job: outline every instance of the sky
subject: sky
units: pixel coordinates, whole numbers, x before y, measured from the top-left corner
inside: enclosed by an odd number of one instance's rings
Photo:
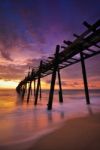
[[[51,55],[55,52],[55,48],[57,44],[63,45],[63,40],[74,40],[73,33],[79,34],[87,29],[82,25],[83,21],[87,21],[87,22],[92,24],[97,21],[100,17],[100,1],[98,0],[39,0],[0,0],[0,88],[15,88],[18,84],[19,81],[23,79],[28,72],[28,67],[37,67],[41,59],[44,59]],[[62,82],[63,88],[83,88],[83,82],[82,77],[81,64],[79,63],[65,69],[61,71]],[[86,61],[87,76],[88,80],[89,88],[100,88],[100,55],[94,57],[87,60]],[[42,84],[43,88],[49,88],[51,76],[47,77],[42,79]]]

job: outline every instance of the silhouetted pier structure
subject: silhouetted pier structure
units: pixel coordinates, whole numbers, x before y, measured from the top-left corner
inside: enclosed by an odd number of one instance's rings
[[[33,81],[34,83],[34,105],[38,105],[37,104],[39,93],[40,91],[40,99],[41,97],[41,79],[46,76],[51,74],[52,75],[51,79],[51,83],[49,95],[48,106],[48,110],[51,110],[52,108],[53,99],[55,83],[56,77],[58,73],[59,92],[59,102],[62,103],[63,101],[62,87],[61,84],[60,70],[66,67],[70,66],[79,62],[81,62],[82,72],[83,77],[84,87],[86,98],[86,103],[89,104],[90,104],[89,93],[88,89],[88,85],[86,73],[85,63],[85,59],[87,59],[98,54],[100,54],[100,20],[97,21],[97,22],[92,25],[91,25],[86,22],[83,23],[83,25],[87,28],[85,32],[84,32],[80,35],[74,34],[72,35],[76,38],[75,39],[74,41],[64,41],[65,46],[61,46],[57,45],[55,54],[51,57],[48,57],[47,60],[43,61],[43,60],[40,61],[40,65],[36,68],[35,69],[33,68],[28,74],[19,84],[16,89],[18,93],[24,96],[24,93],[25,95],[27,85],[29,85],[27,93],[27,104],[29,101],[32,88],[31,90],[31,86]],[[37,86],[36,83],[36,79],[37,81]],[[78,56],[79,54],[80,56],[80,57]]]

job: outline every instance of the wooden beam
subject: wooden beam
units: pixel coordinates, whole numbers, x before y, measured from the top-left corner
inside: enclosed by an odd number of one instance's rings
[[[74,33],[73,35],[74,37],[79,38],[80,36]]]
[[[93,44],[98,48],[100,48],[100,46],[97,44]]]
[[[86,49],[91,52],[97,52],[95,50],[88,48]]]
[[[54,59],[54,57],[48,57],[48,59]]]
[[[61,47],[61,48],[66,49],[68,47],[62,46]]]
[[[64,40],[63,42],[68,45],[71,45],[73,43],[70,41],[66,41]]]
[[[79,59],[73,58],[71,58],[72,60],[79,61]]]
[[[85,21],[84,20],[83,25],[89,29],[91,26],[88,22]]]

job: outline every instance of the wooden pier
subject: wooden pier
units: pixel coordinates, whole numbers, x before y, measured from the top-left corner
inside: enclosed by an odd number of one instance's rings
[[[63,101],[62,89],[61,82],[60,70],[66,67],[70,66],[79,62],[81,62],[82,72],[83,77],[84,87],[86,98],[86,103],[90,105],[90,101],[88,88],[88,84],[85,65],[85,60],[98,54],[100,54],[100,20],[97,21],[97,22],[92,25],[91,25],[86,22],[85,22],[82,24],[86,27],[86,31],[81,34],[81,35],[74,34],[72,35],[76,38],[75,39],[74,41],[65,41],[64,39],[63,43],[66,45],[62,46],[58,45],[56,47],[55,53],[52,57],[48,57],[45,61],[45,63],[42,59],[40,62],[40,65],[36,68],[34,69],[33,67],[32,69],[24,79],[20,82],[16,88],[17,92],[23,96],[23,98],[26,91],[27,85],[29,85],[27,93],[27,103],[29,103],[30,96],[32,89],[32,82],[34,82],[34,105],[37,105],[37,103],[39,95],[40,93],[40,99],[41,97],[41,79],[46,76],[51,74],[52,75],[51,80],[51,84],[50,88],[48,104],[47,109],[50,110],[52,109],[53,99],[55,83],[55,81],[58,74],[59,92],[59,102],[62,103]],[[77,57],[77,55],[80,55],[80,57]],[[93,46],[94,48],[91,47]]]

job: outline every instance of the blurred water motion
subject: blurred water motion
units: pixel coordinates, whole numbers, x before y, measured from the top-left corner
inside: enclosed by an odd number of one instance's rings
[[[54,127],[65,120],[77,117],[88,115],[92,115],[92,113],[100,112],[100,90],[92,90],[90,91],[91,105],[87,106],[85,100],[84,91],[80,90],[64,90],[63,93],[64,98],[64,102],[63,104],[59,104],[58,97],[58,91],[55,92],[53,106],[52,112],[47,110],[48,96],[48,91],[43,90],[42,93],[42,100],[40,101],[39,99],[38,104],[36,107],[33,104],[34,97],[35,96],[31,95],[30,102],[27,106],[26,99],[26,95],[23,104],[21,102],[21,98],[20,100],[15,90],[0,90],[0,145],[3,145],[9,143],[18,142],[22,140],[30,138],[31,136],[34,137],[39,133],[49,130],[49,129]]]

